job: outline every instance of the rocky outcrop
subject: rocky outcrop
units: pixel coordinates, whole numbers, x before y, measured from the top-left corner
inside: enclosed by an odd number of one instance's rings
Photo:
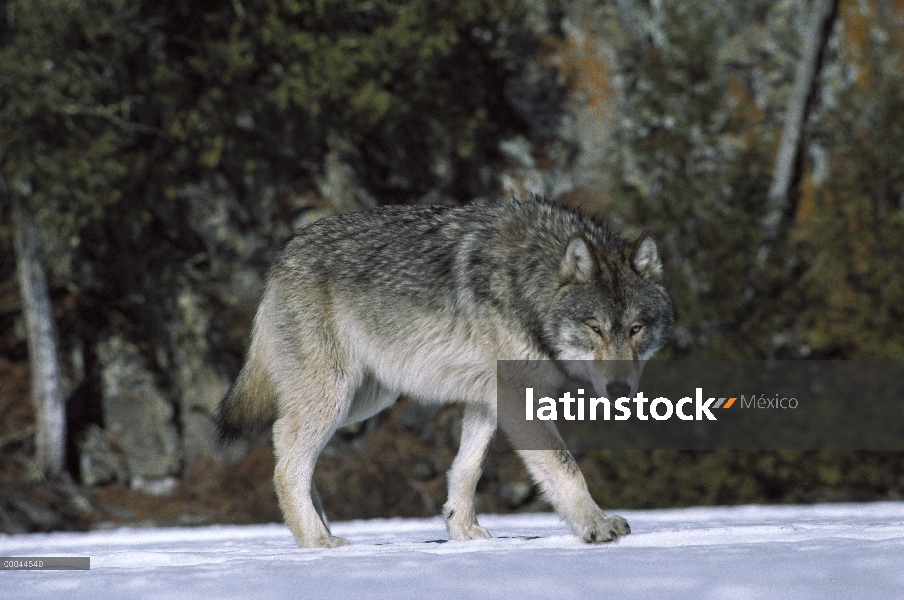
[[[132,486],[154,492],[164,491],[174,485],[176,476],[181,472],[183,457],[174,407],[162,389],[148,363],[135,344],[114,336],[102,342],[97,349],[101,370],[103,429],[89,428],[82,442],[80,463],[83,482],[88,483],[103,483],[111,481],[122,481]]]

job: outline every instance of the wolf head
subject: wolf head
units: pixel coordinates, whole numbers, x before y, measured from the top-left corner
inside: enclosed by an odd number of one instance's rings
[[[672,303],[661,284],[662,266],[657,247],[649,232],[645,232],[632,244],[622,239],[619,243],[594,243],[586,233],[577,233],[570,238],[562,253],[558,271],[555,333],[553,337],[555,357],[570,374],[592,383],[598,394],[614,398],[634,395],[644,363],[665,344],[674,321]]]

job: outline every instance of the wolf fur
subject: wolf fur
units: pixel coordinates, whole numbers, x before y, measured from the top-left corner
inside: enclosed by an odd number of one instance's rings
[[[673,322],[671,302],[660,283],[662,267],[655,242],[645,233],[633,244],[579,212],[538,198],[461,206],[391,206],[320,220],[294,236],[275,257],[254,323],[250,347],[241,373],[219,407],[220,434],[228,440],[246,425],[277,417],[272,432],[276,457],[274,484],[286,520],[301,547],[335,547],[348,542],[331,534],[312,479],[316,459],[334,432],[344,425],[362,421],[393,404],[401,394],[425,403],[461,403],[465,405],[460,449],[448,474],[448,499],[443,509],[450,539],[461,540],[490,537],[475,517],[474,496],[482,465],[497,426],[496,360],[612,360],[637,367],[629,372],[597,376],[596,384],[620,395],[633,387],[642,363],[663,345]],[[519,450],[526,467],[553,506],[580,538],[588,542],[607,542],[631,531],[622,517],[607,517],[593,501],[575,461],[557,435],[555,450]]]

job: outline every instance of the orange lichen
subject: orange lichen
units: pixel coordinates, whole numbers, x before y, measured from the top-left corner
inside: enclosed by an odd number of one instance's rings
[[[603,114],[607,113],[615,94],[612,82],[611,65],[603,50],[599,41],[590,37],[579,38],[572,35],[563,41],[547,35],[542,41],[551,50],[547,61],[557,69],[559,76],[572,91],[580,93],[584,102],[597,112]]]

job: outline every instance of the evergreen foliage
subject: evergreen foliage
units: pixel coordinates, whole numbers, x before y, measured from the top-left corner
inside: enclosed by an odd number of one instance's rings
[[[434,196],[458,202],[499,192],[497,176],[506,164],[499,142],[526,137],[539,170],[555,148],[572,142],[551,139],[563,110],[561,85],[600,114],[614,111],[608,160],[596,166],[615,214],[627,224],[652,228],[666,264],[666,283],[679,310],[675,339],[665,356],[689,358],[904,358],[904,3],[842,1],[810,110],[789,229],[762,270],[756,264],[771,173],[799,39],[794,36],[806,2],[623,2],[531,3],[510,0],[7,0],[0,8],[0,234],[9,233],[10,194],[28,204],[43,226],[53,287],[72,301],[60,328],[65,348],[87,347],[86,379],[99,378],[91,349],[103,332],[127,329],[158,372],[167,372],[181,360],[172,340],[200,330],[211,360],[234,372],[250,317],[234,281],[230,261],[243,260],[262,271],[269,253],[318,201],[331,153],[341,152],[360,188],[379,203],[417,202]],[[652,453],[593,453],[582,464],[598,473],[595,492],[606,505],[636,506],[832,499],[827,489],[859,498],[886,497],[904,490],[900,455],[869,453]],[[575,4],[587,5],[586,41],[562,41],[562,17]],[[549,98],[548,115],[538,115],[526,99]],[[535,73],[549,65],[559,65],[561,82]],[[545,29],[534,22],[539,5],[555,23]],[[210,325],[200,314],[216,314],[223,324]],[[608,43],[612,64],[597,58]]]

